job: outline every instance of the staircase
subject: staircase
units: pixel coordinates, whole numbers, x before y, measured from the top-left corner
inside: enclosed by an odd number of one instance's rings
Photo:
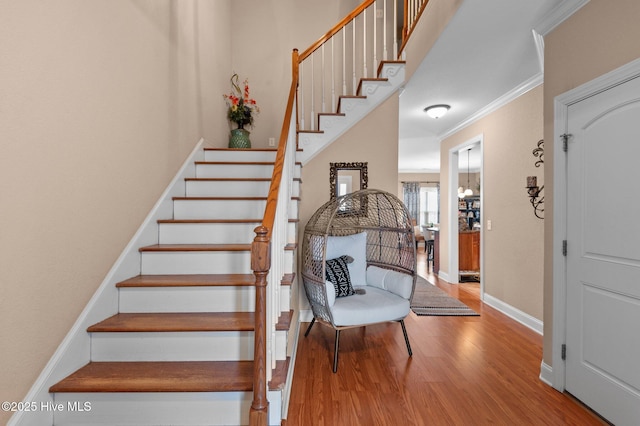
[[[401,88],[405,81],[404,71],[405,67],[405,61],[381,61],[375,78],[360,78],[355,95],[343,95],[339,96],[335,113],[317,113],[317,130],[298,130],[298,146],[302,150],[296,157],[304,165],[384,101]]]
[[[254,375],[255,277],[251,270],[251,243],[264,212],[276,154],[275,150],[233,150],[204,148],[204,161],[195,161],[195,176],[184,179],[184,196],[173,197],[173,217],[158,221],[158,243],[139,248],[140,274],[117,283],[118,313],[88,327],[91,351],[89,363],[50,387],[54,404],[63,404],[64,410],[54,413],[54,425],[80,424],[175,425],[205,424],[210,425],[232,425],[249,424]],[[293,313],[290,309],[290,286],[294,279],[294,255],[296,236],[296,219],[290,219],[285,270],[279,287],[279,316],[271,349],[271,357],[275,362],[268,388],[270,424],[280,424],[289,363],[288,340]],[[299,164],[295,168],[289,217],[295,217],[299,196]]]

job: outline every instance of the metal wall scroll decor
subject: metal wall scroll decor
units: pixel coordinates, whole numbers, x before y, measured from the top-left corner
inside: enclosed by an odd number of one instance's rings
[[[527,192],[534,210],[534,214],[537,218],[544,219],[543,215],[544,211],[543,205],[544,201],[544,196],[540,196],[545,186],[538,187],[537,182],[537,176],[527,176]],[[544,150],[544,141],[543,139],[537,142],[537,148],[532,151],[533,155],[539,159],[534,163],[535,167],[540,167],[544,162],[543,158]]]

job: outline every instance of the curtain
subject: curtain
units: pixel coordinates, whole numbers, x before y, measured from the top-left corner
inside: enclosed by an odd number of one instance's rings
[[[420,196],[420,182],[404,182],[403,185],[404,203],[407,208],[412,219],[416,220],[416,223],[419,223]]]

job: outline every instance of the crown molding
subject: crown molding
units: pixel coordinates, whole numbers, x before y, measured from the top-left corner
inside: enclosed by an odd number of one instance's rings
[[[534,26],[535,31],[543,36],[545,36],[555,29],[559,25],[571,16],[577,11],[589,2],[589,0],[562,0],[555,8],[550,11],[542,18],[538,24]]]
[[[519,86],[506,93],[484,107],[455,126],[443,133],[438,135],[438,139],[441,141],[495,111],[542,84],[544,80],[544,76],[542,72],[540,72],[524,82]]]

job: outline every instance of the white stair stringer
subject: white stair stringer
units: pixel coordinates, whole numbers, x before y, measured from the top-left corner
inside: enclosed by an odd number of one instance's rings
[[[378,106],[403,86],[405,77],[404,63],[398,62],[383,63],[379,78],[388,79],[385,81],[363,80],[359,94],[367,97],[342,97],[340,101],[340,108],[338,112],[345,115],[321,115],[319,122],[319,132],[306,132],[302,131],[298,133],[298,146],[302,151],[297,153],[297,161],[305,164]]]

